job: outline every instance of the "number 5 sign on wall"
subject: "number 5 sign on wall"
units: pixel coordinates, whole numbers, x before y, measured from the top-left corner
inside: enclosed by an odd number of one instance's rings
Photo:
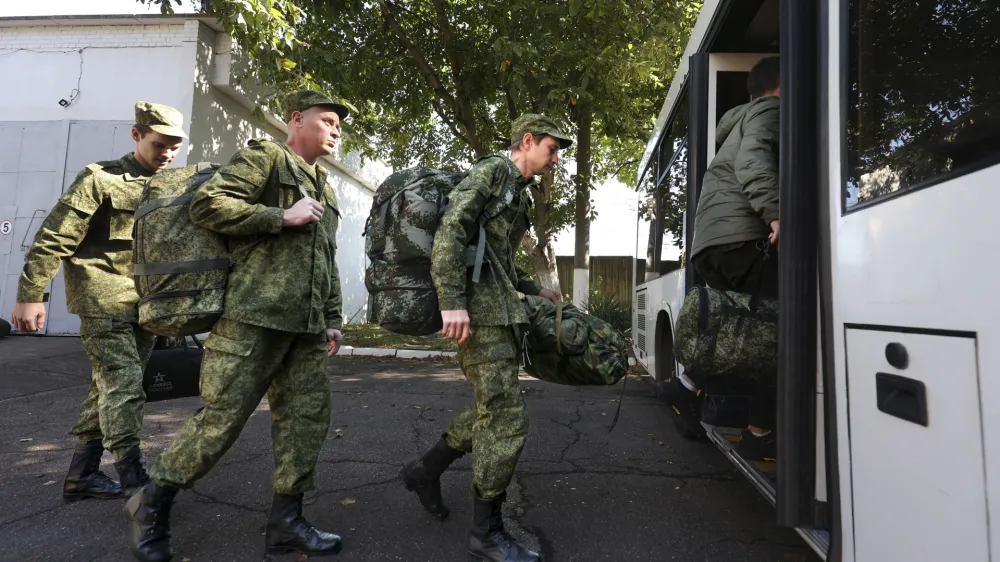
[[[16,207],[12,206],[0,206],[0,256],[6,255],[11,253],[13,239],[15,238],[15,227]],[[11,273],[3,271],[4,260],[0,258],[0,274],[5,273]]]

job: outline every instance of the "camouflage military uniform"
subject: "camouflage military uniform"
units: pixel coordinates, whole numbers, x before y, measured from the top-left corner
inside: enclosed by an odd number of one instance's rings
[[[527,434],[528,419],[518,381],[518,347],[512,327],[527,323],[527,317],[517,293],[537,294],[542,288],[515,265],[514,256],[529,225],[527,211],[531,201],[525,188],[533,182],[523,177],[507,156],[498,155],[480,161],[450,195],[450,203],[435,237],[432,258],[432,273],[438,293],[441,310],[467,310],[472,328],[471,338],[459,348],[459,363],[474,392],[474,403],[453,420],[443,436],[451,448],[473,453],[474,487],[481,498],[493,498],[502,493],[510,482]],[[511,204],[498,216],[484,225],[487,241],[486,250],[490,265],[478,283],[473,283],[465,256],[465,247],[478,231],[481,212],[492,197],[499,196],[505,185],[515,194]]]
[[[449,202],[436,232],[431,257],[431,271],[441,311],[467,311],[471,332],[466,342],[459,344],[459,363],[474,392],[474,403],[453,419],[439,441],[421,457],[403,466],[399,476],[407,489],[416,492],[425,511],[442,520],[450,515],[441,493],[440,476],[458,458],[472,451],[474,500],[467,552],[470,560],[514,562],[538,562],[541,556],[521,546],[505,531],[501,507],[527,436],[528,418],[519,383],[519,335],[529,320],[520,295],[539,295],[543,288],[515,266],[515,254],[529,226],[527,211],[531,203],[526,189],[534,179],[525,176],[509,157],[497,155],[481,159],[449,195]],[[546,153],[551,166],[556,160],[553,138],[563,150],[573,143],[550,118],[537,114],[526,114],[512,123],[513,156],[523,155],[522,164],[535,174],[538,157]],[[478,252],[483,241],[488,265],[476,281],[477,269],[469,266],[466,250],[474,242]],[[498,200],[509,203],[497,215],[495,204]],[[535,141],[521,144],[530,135]]]
[[[341,293],[335,257],[339,215],[336,198],[320,165],[310,166],[283,143],[254,139],[198,189],[189,207],[193,222],[226,235],[236,258],[228,280],[223,317],[206,340],[201,375],[201,394],[207,405],[185,423],[167,451],[160,455],[150,473],[161,486],[187,488],[211,469],[237,438],[244,424],[266,392],[271,410],[275,468],[272,484],[276,494],[296,495],[314,488],[313,475],[317,458],[329,428],[330,394],[325,372],[326,330],[341,328]],[[326,207],[319,224],[282,228],[283,213],[305,195],[315,199]]]
[[[152,349],[154,336],[138,327],[136,307],[138,296],[131,276],[133,212],[145,181],[150,175],[130,153],[118,160],[94,163],[83,169],[43,222],[27,255],[18,286],[17,302],[34,303],[43,301],[44,288],[64,263],[67,306],[69,311],[81,317],[80,336],[93,368],[89,395],[82,405],[78,422],[72,431],[81,444],[97,439],[120,460],[129,449],[138,445],[145,397],[142,388],[142,371]]]
[[[142,409],[145,399],[142,389],[142,372],[153,346],[154,335],[139,328],[136,306],[139,300],[132,278],[132,215],[146,179],[151,176],[130,153],[117,160],[92,164],[83,169],[43,222],[27,255],[17,290],[17,302],[42,302],[45,287],[64,263],[66,280],[66,303],[69,311],[80,316],[80,336],[93,368],[89,393],[80,410],[80,419],[72,432],[82,444],[103,437],[105,446],[119,461],[128,449],[139,444],[139,431],[142,427]]]
[[[151,471],[153,479],[125,504],[124,511],[130,523],[131,550],[138,560],[169,560],[173,556],[169,523],[171,507],[179,488],[188,488],[209,471],[228,450],[265,394],[270,405],[275,468],[272,480],[274,496],[264,538],[266,555],[299,552],[309,555],[331,555],[341,551],[341,537],[317,529],[303,517],[303,492],[313,489],[315,466],[330,423],[330,391],[325,368],[327,341],[342,325],[340,284],[335,259],[339,215],[336,198],[321,167],[309,164],[285,143],[254,139],[196,190],[188,209],[193,223],[226,235],[232,253],[223,314],[206,340],[200,379],[201,395],[206,405],[186,422],[167,450],[159,456]],[[339,134],[335,113],[344,120],[349,110],[319,91],[306,90],[293,93],[283,100],[290,141],[302,126],[333,139]],[[324,206],[319,222],[285,227],[284,212],[306,197]],[[302,136],[305,146],[319,139]]]
[[[149,480],[141,455],[139,435],[142,425],[145,396],[142,386],[143,373],[156,337],[138,326],[137,304],[139,299],[132,277],[133,214],[146,181],[151,175],[131,152],[119,159],[87,165],[44,220],[26,257],[18,286],[17,303],[41,303],[44,299],[44,289],[63,263],[68,311],[80,315],[80,337],[92,365],[90,389],[72,433],[79,439],[63,488],[64,499],[109,498],[132,492]],[[180,112],[168,106],[141,101],[135,104],[135,124],[168,137],[185,139]],[[98,469],[104,448],[111,450],[122,484],[109,479]]]

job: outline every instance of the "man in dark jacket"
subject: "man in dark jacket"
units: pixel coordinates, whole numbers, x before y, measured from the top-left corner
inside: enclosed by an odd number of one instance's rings
[[[761,59],[751,71],[746,82],[753,101],[730,109],[720,120],[715,139],[721,146],[706,171],[695,218],[695,232],[690,255],[692,264],[708,286],[720,290],[754,294],[773,299],[778,299],[778,263],[776,247],[765,253],[768,240],[777,247],[779,232],[779,191],[778,187],[780,65],[778,56]],[[746,460],[774,460],[776,444],[772,430],[775,426],[776,408],[776,380],[757,380],[751,406],[750,425],[744,430],[738,450]],[[667,398],[687,422],[696,424],[699,417],[696,384],[683,374],[663,388]]]

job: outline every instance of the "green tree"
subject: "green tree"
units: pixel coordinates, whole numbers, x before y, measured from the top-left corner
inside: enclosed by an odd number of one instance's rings
[[[544,285],[560,290],[551,240],[562,227],[577,223],[577,259],[586,264],[589,251],[589,222],[596,214],[590,205],[590,190],[615,174],[628,184],[636,183],[636,166],[700,4],[676,0],[571,0],[567,3],[524,0],[359,0],[336,2],[321,0],[211,0],[209,9],[251,57],[251,69],[258,81],[275,85],[275,92],[307,86],[324,89],[358,106],[345,135],[344,149],[361,151],[363,157],[382,159],[396,169],[417,164],[447,168],[467,167],[475,158],[508,148],[511,119],[525,112],[544,112],[573,126],[578,140],[566,156],[577,161],[572,177],[563,166],[543,179],[533,196],[533,230],[523,244],[529,262]],[[170,0],[136,0],[160,4],[166,12],[172,8]],[[267,103],[269,111],[279,110],[276,97]]]

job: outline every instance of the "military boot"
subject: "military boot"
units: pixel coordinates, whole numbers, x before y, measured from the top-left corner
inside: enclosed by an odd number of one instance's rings
[[[99,470],[101,459],[104,450],[101,439],[96,439],[76,446],[69,470],[64,481],[63,496],[66,501],[74,501],[89,498],[106,499],[122,498],[122,489],[119,483]]]
[[[313,556],[325,556],[338,554],[342,548],[341,537],[316,529],[302,516],[302,494],[292,495],[275,494],[266,531],[265,543],[267,554],[284,554],[298,552]]]
[[[470,562],[538,562],[542,560],[540,555],[521,546],[505,530],[502,517],[502,505],[506,498],[506,492],[493,499],[484,499],[477,496],[474,500],[474,522],[469,538],[468,554]]]
[[[169,562],[173,556],[173,550],[170,541],[171,536],[169,522],[171,508],[178,489],[173,487],[161,486],[154,481],[150,481],[127,500],[124,510],[130,525],[130,545],[134,557],[141,562]]]
[[[141,452],[138,445],[129,449],[121,460],[115,462],[115,468],[119,475],[123,494],[126,498],[130,497],[136,493],[150,481]]]
[[[434,516],[442,520],[448,517],[450,510],[444,505],[441,492],[440,477],[447,468],[456,460],[466,453],[450,447],[442,437],[423,457],[405,465],[400,474],[402,480],[407,490],[416,492],[425,510]]]

